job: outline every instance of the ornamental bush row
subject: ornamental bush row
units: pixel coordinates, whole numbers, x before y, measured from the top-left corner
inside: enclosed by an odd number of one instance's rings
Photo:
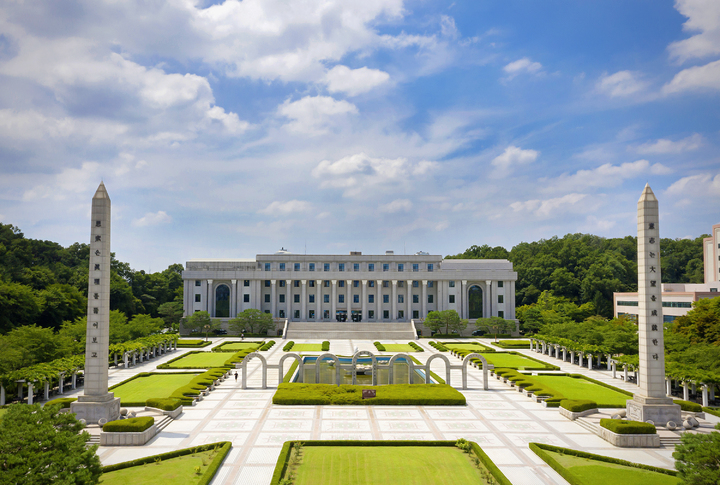
[[[185,339],[183,340],[178,340],[177,345],[178,348],[200,348],[212,345],[213,341],[205,341],[201,339]]]
[[[55,405],[61,405],[61,409],[71,408],[70,407],[71,403],[77,401],[77,398],[60,398],[52,400],[51,400],[45,403],[44,406]]]
[[[386,350],[385,346],[378,341],[377,340],[374,344],[377,350],[382,352]]]
[[[700,404],[693,402],[681,400],[673,400],[674,403],[680,405],[681,410],[691,412],[701,412],[704,410]]]
[[[449,349],[442,344],[438,342],[434,341],[432,341],[428,344],[437,350],[441,352],[447,352]]]
[[[568,411],[577,413],[592,409],[594,409],[598,407],[597,403],[593,401],[589,400],[563,400],[560,402],[560,406]]]
[[[176,409],[182,405],[182,400],[177,398],[151,398],[146,401],[146,406],[155,408],[160,409],[166,411],[172,411]]]
[[[464,395],[450,386],[443,384],[400,384],[376,386],[370,386],[318,384],[286,383],[278,385],[278,389],[273,397],[273,404],[292,405],[466,405],[466,400]],[[362,399],[362,389],[376,389],[376,398]]]
[[[214,381],[225,374],[228,369],[222,368],[214,368],[216,369],[211,369],[193,378],[189,384],[180,387],[173,392],[170,397],[173,398],[179,399],[183,405],[191,405],[195,396],[197,396],[204,390],[214,383]]]
[[[321,346],[321,350],[324,351],[329,351],[330,347],[330,342],[328,341],[323,341]]]
[[[702,408],[703,412],[704,412],[708,413],[717,417],[720,417],[720,408],[710,407],[704,407]]]
[[[267,342],[258,350],[263,351],[267,351],[274,346],[276,342],[273,340],[271,340]]]
[[[530,340],[502,340],[493,344],[497,346],[506,349],[530,349]]]
[[[409,342],[409,344],[415,351],[420,352],[424,352],[424,349],[414,342]]]
[[[150,416],[146,416],[144,417],[140,417],[125,419],[123,420],[111,421],[105,424],[102,429],[105,432],[141,432],[146,430],[154,424],[154,417]]]
[[[657,430],[653,424],[636,421],[629,421],[618,419],[600,419],[600,426],[613,432],[619,434],[656,434]]]
[[[295,341],[289,341],[283,348],[282,350],[286,352],[290,351],[293,347],[295,343],[293,342]]]

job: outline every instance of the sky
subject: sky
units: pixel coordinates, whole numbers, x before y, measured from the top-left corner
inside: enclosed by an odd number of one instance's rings
[[[0,2],[0,221],[20,228],[26,236],[61,243],[90,242],[90,199],[102,179],[112,200],[112,250],[136,270],[155,271],[195,258],[249,258],[283,249],[302,254],[407,253],[456,254],[473,245],[505,246],[578,232],[616,238],[636,234],[636,202],[648,182],[660,201],[662,237],[699,237],[720,221],[720,4],[715,0],[569,2],[384,0],[66,0],[62,2],[7,0]]]

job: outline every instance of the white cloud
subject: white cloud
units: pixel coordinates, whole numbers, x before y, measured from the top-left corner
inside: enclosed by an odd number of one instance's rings
[[[542,68],[542,64],[538,62],[534,62],[526,57],[510,63],[504,66],[503,70],[508,74],[507,79],[511,79],[522,73],[538,74]]]
[[[328,87],[328,91],[332,93],[339,92],[344,92],[350,96],[354,96],[368,91],[388,81],[390,77],[388,73],[375,69],[370,69],[366,67],[352,70],[344,65],[337,65],[326,74],[326,80]]]
[[[619,97],[628,96],[639,92],[643,90],[647,87],[647,83],[639,79],[641,75],[637,72],[625,70],[609,75],[605,72],[596,85],[597,90],[611,97]]]
[[[540,218],[547,218],[556,215],[561,215],[576,204],[586,198],[587,194],[572,193],[561,197],[543,200],[536,199],[523,202],[518,201],[509,205],[516,212],[529,212]]]
[[[379,208],[380,212],[391,213],[403,212],[407,212],[411,210],[413,206],[412,202],[408,199],[397,199],[387,204],[381,205]]]
[[[720,90],[720,60],[701,66],[696,66],[683,70],[676,74],[672,80],[663,87],[663,93],[670,94],[690,90],[696,91],[699,90]]]
[[[703,139],[701,135],[697,133],[678,141],[674,141],[667,139],[659,139],[654,142],[642,144],[635,148],[638,153],[647,154],[675,154],[698,149],[702,145]]]
[[[135,219],[132,221],[132,225],[137,227],[154,226],[169,223],[174,219],[164,211],[159,211],[154,213],[148,213],[139,219]]]
[[[683,30],[687,32],[700,32],[687,39],[671,43],[668,47],[671,57],[677,59],[681,62],[691,58],[699,58],[720,53],[720,2],[713,0],[675,0],[675,8],[688,19],[683,25]]]
[[[714,176],[708,173],[684,177],[674,183],[667,189],[667,193],[671,195],[688,196],[700,197],[707,196],[711,196],[720,197],[720,173]]]
[[[607,163],[593,169],[585,170],[579,170],[575,173],[571,175],[565,174],[554,179],[548,180],[547,186],[555,190],[583,190],[590,187],[601,188],[606,188],[621,185],[626,179],[630,179],[649,174],[656,175],[665,175],[673,172],[671,169],[659,163],[652,164],[647,160],[642,159],[632,162],[627,162],[619,165],[615,165]]]
[[[534,162],[539,155],[538,151],[530,149],[524,149],[514,146],[508,146],[501,155],[494,158],[491,163],[495,168],[493,176],[497,178],[501,178],[509,175],[513,166],[520,165],[526,165]]]
[[[441,33],[443,36],[455,39],[459,36],[459,32],[457,28],[455,23],[454,18],[445,15],[441,15],[440,24],[441,29]]]
[[[294,132],[315,135],[326,133],[329,129],[332,121],[342,115],[357,113],[357,109],[355,105],[343,100],[336,100],[330,97],[324,96],[317,96],[313,97],[307,96],[297,101],[291,102],[287,99],[278,109],[279,114],[292,120],[291,122],[286,125],[289,130]]]
[[[284,202],[278,201],[274,201],[265,208],[259,211],[259,213],[269,215],[285,215],[293,213],[300,213],[307,212],[312,209],[312,204],[306,201],[296,200],[290,200]]]

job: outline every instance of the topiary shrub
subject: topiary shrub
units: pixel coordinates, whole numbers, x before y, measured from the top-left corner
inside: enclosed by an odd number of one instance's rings
[[[431,341],[429,344],[434,348],[439,351],[442,352],[447,352],[449,349],[442,344],[438,342],[434,341]]]
[[[384,351],[386,350],[385,346],[378,341],[374,342],[374,345],[378,351]]]
[[[176,409],[182,405],[182,400],[177,398],[151,398],[146,401],[146,406],[155,408],[160,409],[166,411],[171,411]]]
[[[293,341],[289,341],[283,348],[282,350],[286,352],[290,351],[292,349],[295,344],[295,342]]]
[[[276,342],[273,340],[271,340],[267,342],[258,350],[263,351],[267,351],[274,346]]]
[[[329,351],[330,347],[330,342],[328,341],[323,341],[321,346],[321,350],[324,351]]]
[[[59,398],[47,402],[43,405],[45,406],[56,405],[61,405],[60,409],[63,409],[70,408],[71,403],[77,401],[77,398]]]
[[[409,342],[409,344],[415,351],[420,352],[424,352],[424,349],[414,342]]]
[[[125,419],[123,420],[111,421],[105,424],[102,429],[105,432],[141,432],[146,430],[154,424],[154,418],[150,416],[140,417]]]
[[[593,401],[589,400],[571,400],[565,399],[560,402],[560,406],[568,411],[573,412],[582,412],[591,409],[597,408],[597,403]]]
[[[657,432],[656,428],[653,424],[636,421],[628,421],[617,419],[600,419],[600,426],[613,432],[619,434],[656,434]]]
[[[700,404],[693,402],[681,400],[673,400],[674,403],[680,405],[681,410],[689,412],[701,412],[704,410]]]

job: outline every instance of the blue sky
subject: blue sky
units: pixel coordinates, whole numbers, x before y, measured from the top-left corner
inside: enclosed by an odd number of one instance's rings
[[[113,201],[113,251],[135,268],[155,271],[192,258],[243,258],[284,248],[307,254],[408,252],[455,254],[474,244],[504,245],[578,232],[614,237],[634,234],[636,201],[648,181],[660,200],[663,237],[698,237],[720,221],[720,2],[710,0],[589,2],[340,0],[304,1],[256,0],[213,2],[199,0],[22,2],[13,0],[0,4],[0,221],[21,227],[27,236],[67,243],[87,241],[90,198],[102,178]]]

